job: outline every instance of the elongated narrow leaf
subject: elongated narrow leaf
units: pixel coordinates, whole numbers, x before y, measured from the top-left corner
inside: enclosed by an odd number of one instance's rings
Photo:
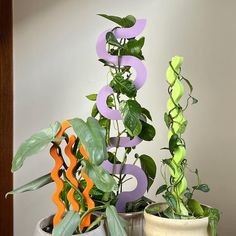
[[[150,156],[146,155],[143,155],[139,156],[140,161],[141,165],[141,166],[147,177],[148,181],[148,185],[147,192],[149,189],[153,183],[156,175],[156,165],[154,161]]]
[[[80,219],[80,214],[77,212],[72,211],[68,211],[64,218],[62,220],[58,225],[57,224],[53,230],[52,235],[53,236],[72,236],[76,229],[79,223]]]
[[[26,158],[35,154],[43,150],[47,147],[50,142],[54,141],[58,141],[55,137],[58,132],[60,129],[60,123],[58,122],[54,122],[49,128],[43,129],[40,131],[34,134],[28,139],[20,145],[12,162],[12,172],[16,171],[21,168]]]
[[[197,186],[193,186],[193,189],[202,191],[203,192],[209,192],[210,190],[209,186],[206,184],[201,184]]]
[[[123,101],[120,106],[120,110],[121,112],[124,125],[130,135],[134,137],[135,136],[139,135],[142,129],[142,125],[140,120],[140,116],[142,111],[142,109],[140,105],[137,101],[133,100],[126,100],[128,101]]]
[[[101,166],[97,166],[93,164],[89,161],[83,161],[84,169],[86,174],[91,178],[94,183],[96,187],[104,192],[108,192],[115,191],[117,188],[117,184],[113,177]]]
[[[89,156],[91,162],[97,165],[100,165],[106,158],[107,160],[107,152],[105,138],[106,140],[106,130],[100,126],[97,120],[91,117],[89,117],[85,123],[82,119],[76,118],[70,120],[71,125],[72,125],[75,132],[79,138],[81,142]]]
[[[123,27],[131,27],[135,24],[136,20],[134,16],[130,15],[127,16],[123,18],[116,16],[109,15],[103,14],[98,14],[98,15],[103,17],[109,20],[114,22],[119,25]]]
[[[97,95],[98,94],[91,94],[89,95],[88,95],[85,97],[91,101],[96,101]]]
[[[157,189],[156,194],[157,195],[167,190],[167,185],[165,184],[163,185],[162,185]]]
[[[117,212],[115,207],[108,205],[106,209],[106,215],[108,224],[108,228],[110,233],[110,235],[115,236],[125,236],[127,235],[124,228],[127,226],[127,222],[122,218],[119,216]]]
[[[53,182],[53,181],[51,177],[51,173],[49,173],[45,175],[38,178],[34,180],[11,191],[6,194],[5,197],[6,197],[11,194],[21,193],[29,191],[33,191],[38,189],[48,184]],[[62,170],[60,170],[59,175],[61,175],[62,174]]]
[[[146,116],[148,119],[152,121],[152,117],[150,111],[149,112],[146,108],[142,107],[142,114]]]
[[[177,201],[175,197],[171,192],[168,191],[167,190],[163,196],[169,205],[174,209],[178,208],[177,207]]]

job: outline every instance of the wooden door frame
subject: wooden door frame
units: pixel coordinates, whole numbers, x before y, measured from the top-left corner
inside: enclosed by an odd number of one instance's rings
[[[13,198],[11,197],[5,200],[5,193],[12,189],[13,185],[13,176],[11,172],[11,164],[13,153],[13,19],[12,0],[0,0],[0,235],[5,236],[13,236]]]

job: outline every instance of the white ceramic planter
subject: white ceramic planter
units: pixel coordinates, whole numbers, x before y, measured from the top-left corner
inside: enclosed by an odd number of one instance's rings
[[[52,223],[53,216],[49,216],[51,217],[44,218],[39,221],[36,226],[35,231],[33,236],[49,236],[52,234],[47,233],[41,229],[44,228]],[[73,235],[76,236],[106,236],[105,230],[104,227],[104,223],[102,222],[99,227],[87,233]]]
[[[147,206],[144,212],[144,217],[145,221],[144,226],[144,230],[146,234],[146,236],[210,236],[210,232],[208,226],[208,218],[206,217],[199,219],[192,219],[188,220],[178,219],[169,219],[161,217],[155,216],[146,212],[146,209],[148,209],[148,207],[151,207],[157,203]],[[165,204],[164,203],[163,206],[163,210],[165,206]]]

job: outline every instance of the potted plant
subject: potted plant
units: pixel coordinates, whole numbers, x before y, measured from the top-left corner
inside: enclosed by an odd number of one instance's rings
[[[57,186],[52,198],[57,207],[57,211],[55,215],[42,219],[37,225],[34,236],[49,235],[61,236],[80,235],[90,236],[99,235],[106,235],[103,226],[103,216],[96,217],[93,213],[104,208],[108,221],[109,231],[114,235],[125,235],[123,226],[124,222],[117,214],[115,207],[111,206],[109,202],[103,202],[97,207],[93,200],[94,192],[101,190],[105,193],[113,191],[117,189],[117,184],[107,171],[101,165],[103,161],[107,158],[107,153],[105,141],[106,134],[105,129],[101,127],[96,119],[89,117],[86,122],[79,118],[68,120],[61,123],[57,122],[53,123],[49,128],[43,129],[33,135],[20,145],[12,162],[12,171],[14,172],[21,168],[26,159],[44,149],[51,143],[50,154],[55,161],[55,165],[52,172],[34,180],[8,193],[6,195],[36,190],[54,181]]]
[[[170,158],[162,159],[163,167],[161,172],[165,182],[165,184],[159,187],[156,194],[161,194],[161,193],[166,202],[152,204],[146,207],[144,214],[145,220],[145,231],[147,236],[172,236],[176,235],[187,236],[191,235],[192,236],[217,236],[216,226],[220,218],[219,210],[200,203],[200,202],[193,198],[194,191],[208,192],[209,188],[207,184],[202,183],[197,169],[193,172],[197,175],[197,184],[191,188],[188,187],[185,171],[189,169],[186,157],[186,144],[183,135],[187,125],[187,121],[184,115],[184,112],[187,108],[191,99],[193,104],[198,100],[191,96],[193,88],[189,80],[188,80],[181,75],[181,67],[183,62],[183,58],[178,56],[174,56],[169,64],[166,75],[168,84],[169,84],[168,91],[170,97],[167,103],[167,111],[164,116],[164,119],[168,129],[168,137],[169,145],[166,149],[170,152]],[[180,101],[184,93],[184,81],[189,87],[190,93],[189,93],[186,104],[182,105]],[[168,169],[170,175],[167,175],[163,168]]]
[[[155,178],[156,172],[156,166],[154,161],[149,155],[135,153],[135,147],[143,141],[152,141],[155,135],[155,128],[149,123],[153,120],[149,111],[138,102],[138,91],[144,84],[147,76],[147,72],[143,62],[144,58],[142,51],[145,41],[145,37],[138,37],[145,27],[147,21],[143,19],[137,19],[133,16],[129,15],[123,18],[102,14],[99,15],[117,24],[114,27],[101,33],[97,41],[96,49],[100,62],[109,69],[107,83],[97,94],[91,94],[86,97],[94,103],[91,115],[97,119],[100,125],[106,129],[106,139],[108,151],[108,160],[104,161],[103,165],[106,170],[117,180],[118,190],[105,195],[107,199],[115,206],[122,217],[129,221],[129,227],[125,228],[128,235],[143,235],[143,209],[153,201],[143,196],[149,190]],[[130,179],[127,175],[132,175],[137,181],[137,187],[132,191],[124,190],[124,183]],[[103,201],[105,197],[102,194]]]

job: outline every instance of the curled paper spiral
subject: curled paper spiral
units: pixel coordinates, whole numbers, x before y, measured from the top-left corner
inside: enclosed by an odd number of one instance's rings
[[[183,115],[182,109],[179,109],[180,105],[179,102],[184,92],[184,87],[180,80],[179,74],[181,69],[181,66],[183,62],[183,58],[178,56],[172,57],[171,64],[167,70],[166,77],[171,89],[170,96],[167,103],[167,109],[171,116],[173,120],[173,126],[169,129],[168,136],[169,141],[174,133],[179,136],[183,133],[182,128],[186,123],[186,119]],[[175,184],[176,182],[176,189],[175,193],[178,200],[183,194],[186,190],[187,186],[187,181],[184,175],[184,171],[181,164],[185,158],[186,152],[186,148],[182,145],[178,145],[174,152],[174,155],[172,159],[172,167],[175,169],[168,168],[173,178]],[[180,209],[183,213],[187,213],[184,206],[180,201]]]
[[[122,174],[130,174],[134,176],[137,180],[137,184],[136,188],[132,191],[128,192],[123,192],[118,195],[118,200],[116,206],[118,212],[125,212],[125,207],[127,202],[131,202],[136,200],[143,196],[147,188],[147,179],[145,174],[143,170],[137,166],[126,164],[124,166],[120,164],[116,164],[113,170],[113,165],[109,161],[105,161],[103,165],[111,174],[114,170],[114,174],[119,174],[122,170]],[[110,55],[106,50],[106,35],[110,30],[102,32],[97,41],[96,49],[98,57],[118,66],[118,64],[121,66],[129,66],[133,68],[136,72],[136,76],[133,82],[137,90],[141,88],[144,84],[147,76],[147,72],[145,67],[141,60],[135,57],[125,55],[121,57]],[[113,89],[107,85],[102,88],[98,93],[96,102],[99,112],[105,117],[111,120],[122,120],[121,114],[119,110],[112,109],[107,106],[107,98],[113,93]],[[127,38],[125,39],[133,38],[139,35],[143,30],[146,24],[146,20],[140,18],[133,26],[129,28],[118,28],[113,31],[116,38]],[[139,137],[135,137],[131,140],[130,138],[126,137],[120,137],[119,139],[116,137],[112,137],[110,140],[110,145],[108,149],[115,147],[133,147],[137,145],[142,141]]]
[[[51,176],[54,181],[56,185],[56,190],[53,195],[53,201],[57,207],[57,211],[54,217],[53,222],[54,226],[58,224],[61,220],[65,212],[65,205],[61,199],[61,193],[64,187],[64,184],[62,180],[59,175],[59,171],[63,164],[63,157],[59,155],[58,151],[58,147],[61,142],[59,141],[52,146],[50,150],[51,155],[55,161],[55,166],[51,172]],[[69,181],[77,188],[79,187],[79,183],[73,173],[77,163],[77,159],[72,152],[72,148],[75,143],[76,139],[75,135],[71,135],[67,144],[65,148],[65,153],[70,160],[70,164],[66,171],[66,176]],[[82,169],[81,175],[86,182],[86,187],[82,193],[83,196],[87,205],[88,209],[93,208],[95,204],[90,197],[89,193],[93,186],[93,182],[89,178]],[[75,193],[75,189],[71,188],[66,196],[68,200],[71,204],[73,211],[79,212],[80,208],[79,204],[74,195]],[[71,124],[67,121],[62,122],[60,130],[56,136],[56,138],[60,138],[64,134],[65,130],[71,127]],[[88,214],[81,223],[80,228],[82,229],[89,226],[91,221],[90,220],[91,214]],[[80,151],[86,160],[90,159],[81,145]]]

